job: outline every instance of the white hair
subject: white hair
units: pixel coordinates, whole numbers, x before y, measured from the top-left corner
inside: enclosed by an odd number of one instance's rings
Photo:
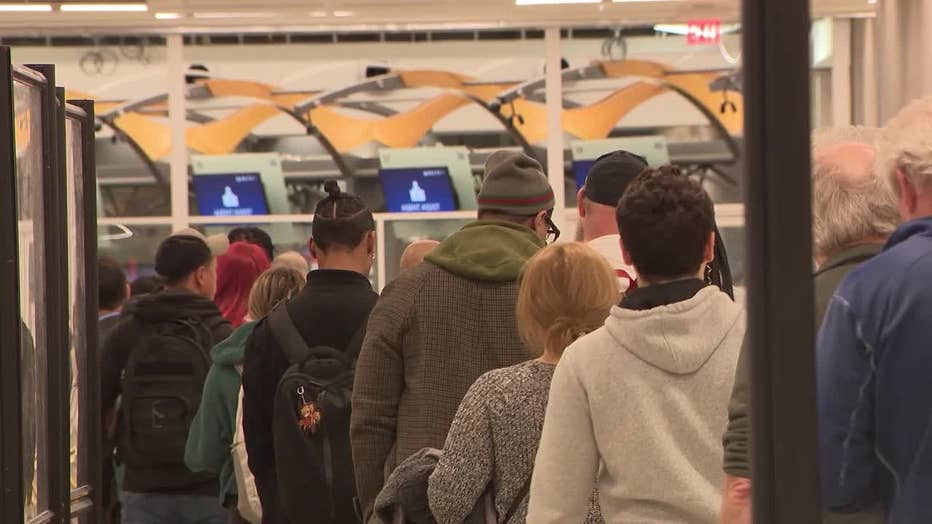
[[[932,96],[916,100],[908,105],[892,118],[882,130],[877,142],[876,170],[890,185],[897,195],[899,191],[896,174],[899,170],[919,191],[932,187]]]
[[[813,243],[814,254],[818,257],[829,257],[847,246],[872,238],[884,238],[891,234],[899,224],[900,217],[894,196],[887,184],[870,166],[866,166],[867,176],[846,164],[836,155],[822,154],[820,150],[814,148],[812,181]],[[847,141],[838,141],[835,146]]]

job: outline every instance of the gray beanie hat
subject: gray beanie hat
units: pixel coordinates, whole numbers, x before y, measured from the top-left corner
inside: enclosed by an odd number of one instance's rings
[[[493,211],[516,216],[530,216],[555,207],[554,195],[548,180],[539,162],[523,153],[508,151],[499,151],[489,156],[485,168],[485,176],[477,199],[479,212]]]

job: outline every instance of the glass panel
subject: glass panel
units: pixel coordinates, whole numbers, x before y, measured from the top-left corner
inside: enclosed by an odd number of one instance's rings
[[[462,218],[464,219],[433,219],[411,220],[385,220],[385,238],[379,240],[384,242],[385,256],[385,274],[386,282],[379,283],[385,285],[400,274],[400,259],[406,247],[415,240],[426,239],[442,240],[451,234],[457,231],[474,219]]]
[[[41,90],[14,81],[14,100],[17,162],[16,167],[21,296],[20,301],[21,315],[24,322],[21,348],[22,380],[24,501],[26,519],[33,517],[47,507],[46,473],[47,425],[47,387],[46,358],[47,348],[45,311],[43,307],[46,287],[44,271],[45,264],[43,207],[42,112]]]
[[[308,246],[308,240],[311,236],[312,224],[309,222],[305,223],[271,224],[216,225],[195,225],[194,227],[207,235],[215,235],[219,234],[228,235],[234,229],[244,227],[255,227],[267,232],[271,238],[274,248],[273,253],[274,257],[290,251],[299,253],[306,258],[313,269],[314,265]],[[369,278],[374,286],[377,273],[374,266]]]
[[[172,228],[168,225],[137,225],[129,226],[121,225],[98,225],[98,245],[100,256],[108,256],[116,258],[121,264],[129,282],[133,282],[143,277],[155,276],[154,265],[155,252],[160,241],[170,234]]]
[[[80,460],[83,453],[82,447],[87,448],[82,439],[84,428],[80,422],[82,414],[79,389],[84,380],[84,370],[79,369],[78,364],[84,362],[87,349],[87,313],[83,301],[86,295],[86,286],[85,275],[79,261],[85,261],[85,252],[82,235],[84,230],[83,171],[83,155],[80,122],[69,118],[66,122],[67,213],[68,247],[69,304],[69,325],[71,346],[69,350],[71,375],[70,416],[70,485],[73,490],[85,481],[83,467],[79,471]]]
[[[733,280],[736,303],[746,305],[746,286],[747,286],[745,269],[746,265],[746,233],[744,225],[735,227],[720,227],[720,233],[727,252],[729,264]]]

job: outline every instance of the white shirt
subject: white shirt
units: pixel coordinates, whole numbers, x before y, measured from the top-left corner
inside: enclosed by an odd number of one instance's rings
[[[591,247],[604,257],[615,272],[618,277],[620,291],[625,292],[636,287],[637,274],[634,268],[624,263],[622,256],[620,245],[620,235],[615,234],[600,237],[588,242],[587,245]]]

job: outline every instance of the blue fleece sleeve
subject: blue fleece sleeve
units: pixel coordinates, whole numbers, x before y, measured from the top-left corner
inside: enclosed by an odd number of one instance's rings
[[[819,335],[817,351],[818,406],[822,499],[825,511],[850,512],[873,506],[880,498],[874,482],[876,465],[873,434],[875,373],[875,344],[852,304],[840,295],[836,295],[831,302]]]

